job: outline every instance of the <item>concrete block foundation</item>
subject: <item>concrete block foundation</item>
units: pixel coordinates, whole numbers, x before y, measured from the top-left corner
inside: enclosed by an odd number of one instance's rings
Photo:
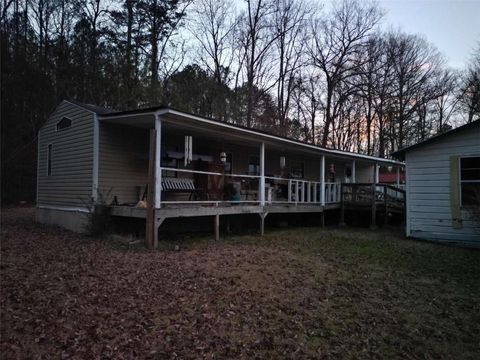
[[[86,231],[86,227],[88,220],[88,212],[79,210],[67,210],[57,209],[38,207],[36,209],[35,220],[39,223],[53,225],[57,225],[72,231],[79,233],[83,233]]]

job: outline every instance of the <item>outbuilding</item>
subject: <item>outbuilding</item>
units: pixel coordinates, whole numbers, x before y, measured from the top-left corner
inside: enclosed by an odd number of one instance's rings
[[[480,247],[480,119],[398,151],[391,155],[405,161],[406,171],[406,235],[409,237],[434,241],[460,244],[469,246]]]

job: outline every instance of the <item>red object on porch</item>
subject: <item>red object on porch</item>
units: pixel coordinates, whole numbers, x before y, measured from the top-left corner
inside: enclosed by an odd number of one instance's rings
[[[387,184],[391,183],[393,184],[397,182],[397,175],[396,170],[391,171],[393,172],[381,173],[379,175],[379,182],[382,183],[387,183]],[[400,171],[400,184],[405,183],[405,172]]]

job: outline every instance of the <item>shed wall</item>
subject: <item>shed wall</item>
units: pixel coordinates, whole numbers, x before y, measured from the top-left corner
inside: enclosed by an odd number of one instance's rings
[[[455,230],[452,226],[450,176],[450,157],[456,155],[462,156],[475,155],[480,156],[480,125],[468,131],[461,131],[439,140],[407,152],[406,157],[407,185],[407,235],[418,238],[431,240],[460,242],[471,245],[480,246],[480,229],[472,220],[469,212],[464,207],[461,211],[463,228]]]

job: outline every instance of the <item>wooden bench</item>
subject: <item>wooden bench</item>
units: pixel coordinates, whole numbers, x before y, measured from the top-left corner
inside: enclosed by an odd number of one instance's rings
[[[163,177],[161,183],[161,191],[169,193],[189,193],[190,195],[189,200],[192,200],[193,197],[197,197],[198,194],[201,193],[201,190],[196,188],[193,178],[177,178]]]

